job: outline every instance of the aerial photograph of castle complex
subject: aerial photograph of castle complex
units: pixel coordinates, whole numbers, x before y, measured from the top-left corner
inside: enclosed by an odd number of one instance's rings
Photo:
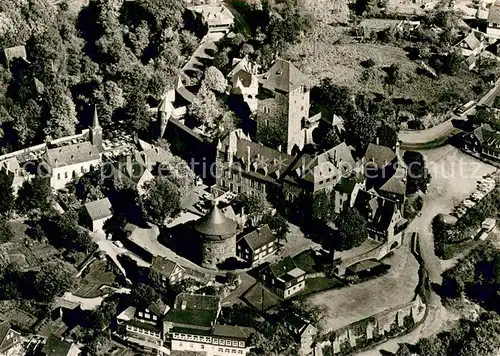
[[[0,0],[0,356],[500,356],[500,205],[500,0]]]

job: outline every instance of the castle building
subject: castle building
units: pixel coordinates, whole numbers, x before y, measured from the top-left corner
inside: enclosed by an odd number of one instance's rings
[[[259,80],[261,86],[259,95],[262,99],[260,98],[257,119],[257,132],[261,131],[263,126],[272,125],[281,125],[281,123],[273,122],[269,122],[269,114],[274,111],[284,109],[286,113],[286,152],[291,155],[293,151],[302,150],[305,145],[312,143],[312,131],[318,126],[320,115],[309,118],[310,99],[309,82],[306,76],[295,67],[291,62],[280,59],[276,61],[269,71],[262,75]]]
[[[223,262],[229,258],[236,257],[236,239],[237,223],[224,215],[215,204],[212,211],[204,217],[197,221],[195,226],[195,230],[199,235],[200,239],[201,259],[201,265],[206,268],[216,269],[218,264]]]

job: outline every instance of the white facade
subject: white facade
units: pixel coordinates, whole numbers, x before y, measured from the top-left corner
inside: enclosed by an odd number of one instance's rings
[[[245,342],[210,336],[203,336],[186,334],[176,333],[172,333],[172,340],[171,349],[179,351],[189,351],[206,352],[206,356],[244,355],[246,355],[250,349],[245,346]]]
[[[98,159],[89,161],[71,165],[52,168],[52,174],[50,179],[50,183],[51,187],[57,190],[64,188],[74,177],[77,177],[89,171],[94,168],[98,167],[100,163],[100,159]]]

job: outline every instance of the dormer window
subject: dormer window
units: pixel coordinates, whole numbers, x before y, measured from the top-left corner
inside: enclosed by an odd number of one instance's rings
[[[282,76],[283,74],[283,69],[279,69],[276,73],[277,76]]]

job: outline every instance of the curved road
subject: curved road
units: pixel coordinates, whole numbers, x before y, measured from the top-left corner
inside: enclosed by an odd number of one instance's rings
[[[445,169],[435,171],[430,185],[427,194],[423,196],[424,204],[421,216],[414,219],[407,229],[409,233],[414,231],[419,233],[422,256],[425,261],[431,283],[442,284],[442,272],[453,264],[451,260],[443,261],[435,255],[433,236],[431,230],[431,224],[434,216],[440,213],[449,213],[457,203],[469,196],[476,188],[476,180],[482,175],[494,172],[496,168],[478,162],[464,154],[457,149],[449,146],[422,152],[428,162],[436,164],[440,167],[446,166],[453,167],[454,162],[461,162],[465,161],[473,163],[469,168],[464,168],[463,172],[456,172],[460,176],[455,176]],[[460,317],[448,312],[441,302],[441,298],[432,290],[428,304],[428,313],[424,321],[413,331],[400,337],[392,339],[372,349],[356,354],[360,356],[371,356],[380,355],[379,351],[384,350],[396,352],[400,343],[407,343],[414,344],[421,338],[431,336],[446,328]]]

